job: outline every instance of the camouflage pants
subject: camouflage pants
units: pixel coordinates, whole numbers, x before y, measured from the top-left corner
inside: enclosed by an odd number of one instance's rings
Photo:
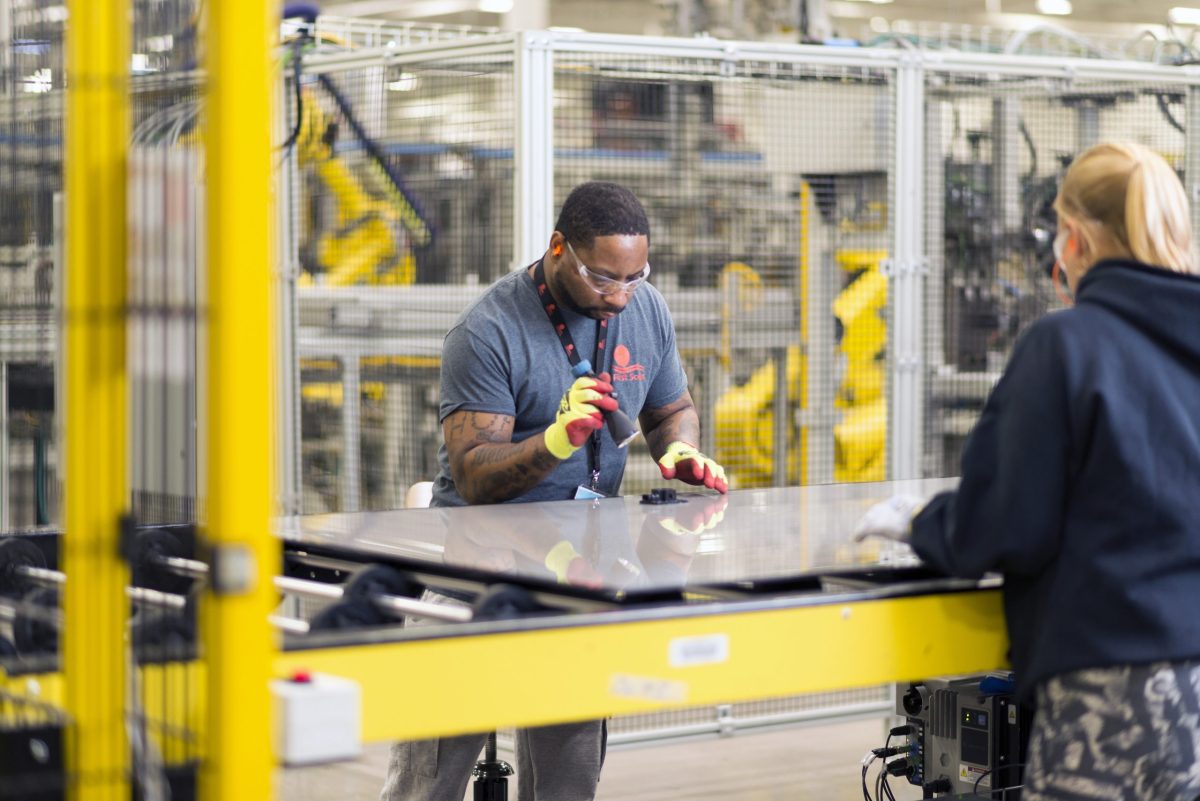
[[[1166,663],[1084,670],[1055,677],[1038,687],[1036,713],[1031,734],[1023,800],[1029,801],[1195,801],[1200,798],[1200,662]]]

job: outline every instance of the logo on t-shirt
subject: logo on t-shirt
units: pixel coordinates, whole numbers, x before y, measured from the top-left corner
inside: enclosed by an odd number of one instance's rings
[[[632,381],[646,381],[645,366],[635,363],[630,365],[631,355],[629,350],[624,344],[620,344],[613,351],[614,366],[613,371],[613,378],[615,382]]]

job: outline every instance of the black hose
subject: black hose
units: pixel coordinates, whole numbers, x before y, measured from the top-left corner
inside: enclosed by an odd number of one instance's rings
[[[35,435],[34,444],[35,519],[37,526],[46,525],[50,523],[47,496],[47,477],[46,444],[45,437],[40,431]]]
[[[1157,92],[1156,96],[1158,105],[1160,110],[1170,125],[1181,133],[1187,134],[1185,128],[1171,112],[1169,103],[1166,94]]]
[[[295,124],[288,138],[279,149],[288,150],[297,142],[303,123],[303,98],[301,82],[302,72],[302,49],[304,44],[312,39],[307,36],[301,36],[291,43],[292,56],[293,79],[295,92],[296,112]]]
[[[328,75],[322,73],[317,75],[317,80],[333,100],[356,138],[361,142],[369,158],[379,167],[390,184],[410,206],[425,228],[424,236],[416,235],[419,244],[431,244],[435,236],[435,232],[422,204],[408,187],[399,173],[387,158],[382,148],[367,132],[355,113],[349,101]]]
[[[1019,130],[1022,135],[1030,153],[1031,161],[1031,165],[1026,177],[1028,181],[1032,179],[1037,175],[1038,159],[1037,150],[1025,121],[1019,118],[1018,123]]]

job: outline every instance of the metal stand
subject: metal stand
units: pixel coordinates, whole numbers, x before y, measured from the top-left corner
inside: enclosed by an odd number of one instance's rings
[[[472,772],[475,779],[473,801],[507,801],[507,777],[516,773],[507,762],[497,760],[497,743],[496,732],[491,732],[486,742],[484,759],[476,764]]]

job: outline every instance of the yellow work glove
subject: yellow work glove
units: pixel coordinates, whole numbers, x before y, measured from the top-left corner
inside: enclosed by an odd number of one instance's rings
[[[580,586],[598,587],[602,585],[602,578],[596,573],[588,562],[578,553],[570,542],[564,540],[556,544],[547,554],[544,561],[546,567],[554,573],[558,582]]]
[[[545,431],[544,440],[550,453],[560,460],[566,460],[581,447],[593,433],[603,426],[602,412],[614,411],[618,406],[617,400],[612,397],[613,387],[606,379],[606,373],[598,377],[582,376],[574,382],[561,399],[555,422]]]
[[[697,535],[719,526],[723,520],[728,498],[719,496],[715,497],[700,498],[705,503],[697,503],[694,499],[683,505],[661,507],[670,515],[658,521],[660,526],[666,531],[677,536]]]
[[[728,490],[724,469],[718,464],[691,445],[681,441],[676,441],[668,445],[666,452],[658,461],[661,473],[665,479],[677,479],[689,484],[711,488],[723,494]]]

